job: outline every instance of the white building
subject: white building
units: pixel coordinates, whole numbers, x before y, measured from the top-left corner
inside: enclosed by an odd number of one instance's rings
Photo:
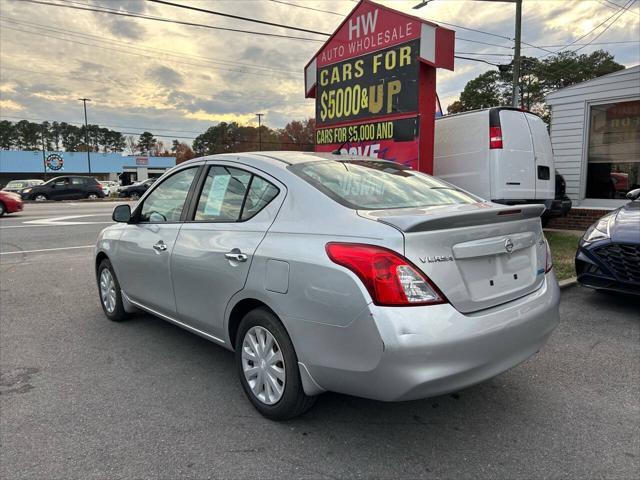
[[[572,200],[574,207],[606,210],[618,207],[626,202],[624,198],[627,191],[640,186],[640,65],[639,65],[553,92],[545,98],[552,110],[551,125],[551,137],[554,153],[556,170],[564,176],[567,186],[567,194]]]

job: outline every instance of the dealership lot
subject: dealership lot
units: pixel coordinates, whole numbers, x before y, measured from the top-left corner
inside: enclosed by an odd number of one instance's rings
[[[106,321],[96,294],[91,247],[99,230],[109,223],[113,203],[26,204],[24,213],[0,219],[0,409],[0,477],[5,478],[176,478],[180,477],[263,478],[510,478],[515,477],[634,478],[640,467],[640,300],[571,287],[563,292],[560,325],[545,348],[530,361],[486,383],[447,396],[406,403],[387,404],[334,394],[324,394],[310,413],[287,423],[273,423],[261,417],[246,400],[235,375],[232,353],[149,315],[140,315],[123,324]]]

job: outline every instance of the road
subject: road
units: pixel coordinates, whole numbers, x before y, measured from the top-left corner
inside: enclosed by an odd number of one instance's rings
[[[342,478],[414,479],[419,478],[637,478],[640,461],[640,302],[633,298],[602,294],[574,286],[562,292],[561,323],[545,348],[534,358],[494,379],[452,395],[405,403],[383,403],[330,393],[322,395],[308,415],[286,423],[274,423],[259,416],[246,399],[235,376],[232,353],[147,314],[119,324],[106,321],[98,303],[90,248],[68,249],[92,245],[98,231],[108,223],[114,203],[27,205],[24,214],[0,219],[0,446],[0,477],[4,479],[133,478],[333,479]],[[93,215],[74,219],[61,219],[73,215]],[[50,226],[62,220],[73,224]]]

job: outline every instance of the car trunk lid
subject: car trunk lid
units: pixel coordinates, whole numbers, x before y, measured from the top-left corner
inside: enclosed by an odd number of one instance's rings
[[[358,211],[361,216],[390,225],[402,232],[405,239],[404,255],[435,283],[455,308],[464,313],[480,310],[513,300],[534,291],[543,284],[546,251],[539,218],[545,207],[538,205],[521,205],[510,207],[481,202],[473,204],[439,206],[413,209],[403,209],[368,211]]]

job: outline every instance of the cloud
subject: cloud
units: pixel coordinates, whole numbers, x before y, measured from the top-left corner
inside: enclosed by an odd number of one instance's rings
[[[164,87],[177,87],[183,83],[183,78],[181,74],[175,70],[169,67],[161,65],[147,70],[147,75],[151,80]]]
[[[15,110],[23,110],[24,108],[23,106],[12,100],[0,100],[0,109]]]

